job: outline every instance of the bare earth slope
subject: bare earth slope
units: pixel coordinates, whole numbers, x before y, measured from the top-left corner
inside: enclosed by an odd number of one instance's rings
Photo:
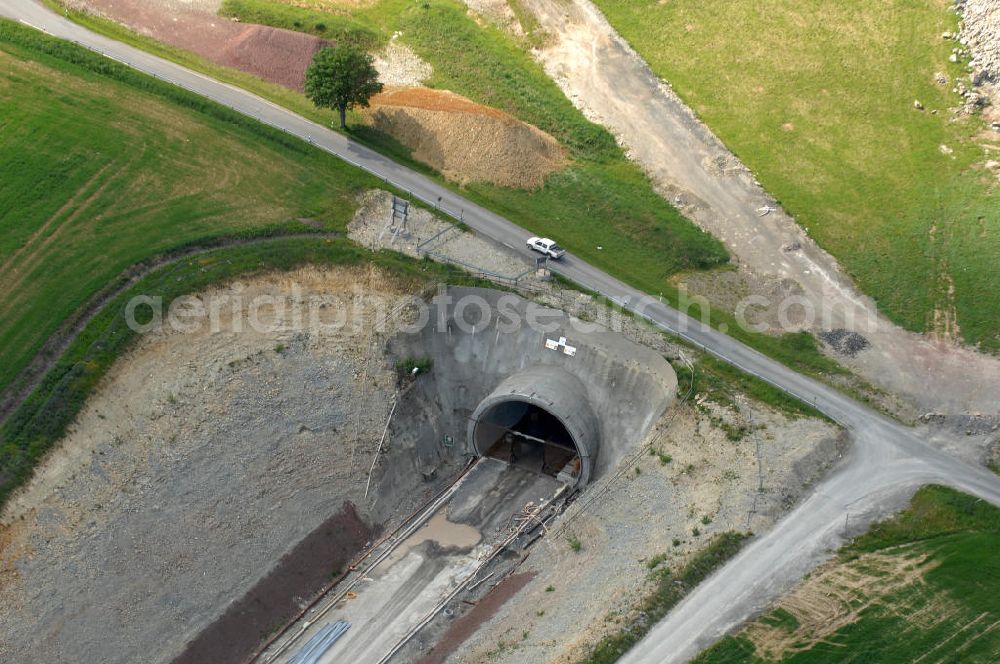
[[[328,43],[324,40],[301,33],[258,25],[245,25],[217,16],[220,0],[162,0],[155,2],[143,0],[74,0],[70,5],[91,11],[121,23],[136,31],[173,46],[191,51],[217,64],[234,68],[299,91],[303,89],[305,72],[315,52]]]
[[[238,332],[228,315],[233,305],[221,306],[221,331],[149,333],[118,362],[58,449],[49,455],[29,484],[5,506],[0,528],[0,662],[167,662],[269,571],[284,553],[342,508],[345,502],[363,503],[365,472],[396,386],[394,373],[383,363],[372,362],[365,390],[359,390],[367,357],[368,333],[355,334],[351,323],[366,324],[376,313],[365,304],[372,296],[397,293],[398,286],[381,273],[360,269],[323,271],[308,269],[219,288],[215,295],[249,298],[257,293],[284,299],[299,297],[294,289],[347,302],[348,325],[339,330],[312,334],[296,331],[266,306],[260,309],[261,331],[252,330],[245,312]],[[241,647],[252,646],[260,634],[243,635]]]
[[[449,179],[457,182],[482,181],[502,186],[531,188],[541,186],[548,174],[564,166],[566,162],[565,152],[552,136],[499,110],[481,105],[452,92],[418,87],[387,90],[373,98],[367,116],[374,127],[393,136],[412,150],[413,157],[429,165]]]

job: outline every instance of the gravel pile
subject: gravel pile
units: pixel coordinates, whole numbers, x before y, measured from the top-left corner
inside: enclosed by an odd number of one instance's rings
[[[1000,4],[995,0],[956,0],[956,9],[962,17],[960,36],[961,43],[967,47],[972,57],[970,64],[976,72],[983,72],[986,78],[995,81],[1000,80]]]
[[[407,46],[397,41],[397,33],[383,51],[374,55],[374,65],[379,75],[379,80],[386,86],[417,86],[432,75],[433,71],[431,65],[422,59]]]
[[[387,90],[372,99],[370,108],[365,111],[366,119],[374,128],[389,134],[410,149],[414,158],[430,166],[452,181],[463,183],[486,182],[513,188],[540,188],[549,174],[566,166],[566,152],[552,136],[497,109],[481,105],[449,91],[410,87]]]
[[[870,343],[865,337],[855,332],[844,329],[833,329],[835,330],[824,331],[819,333],[819,337],[827,344],[837,352],[848,357],[853,357],[858,353],[869,347]]]

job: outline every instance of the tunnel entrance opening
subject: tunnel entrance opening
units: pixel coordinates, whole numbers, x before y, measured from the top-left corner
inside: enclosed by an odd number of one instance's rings
[[[582,467],[582,459],[573,437],[560,419],[540,406],[522,401],[513,400],[497,403],[481,414],[475,428],[475,447],[483,454],[573,484],[579,479]]]

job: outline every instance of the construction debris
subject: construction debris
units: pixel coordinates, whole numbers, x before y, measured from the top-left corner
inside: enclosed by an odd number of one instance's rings
[[[348,621],[340,620],[334,623],[328,623],[315,635],[293,657],[288,660],[287,664],[315,664],[347,631],[351,625]]]
[[[866,349],[870,344],[868,340],[863,336],[855,332],[844,329],[836,329],[820,332],[818,336],[828,345],[837,352],[848,357],[854,357],[858,353]]]

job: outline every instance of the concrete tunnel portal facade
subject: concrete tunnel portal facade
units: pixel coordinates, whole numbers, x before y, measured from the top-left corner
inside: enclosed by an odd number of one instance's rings
[[[388,354],[397,361],[409,358],[429,358],[432,368],[410,384],[392,423],[391,439],[400,463],[385,464],[379,482],[387,488],[404,485],[413,472],[428,478],[457,460],[473,456],[493,457],[535,473],[546,474],[578,488],[609,474],[640,446],[675,398],[678,380],[663,353],[630,340],[622,333],[506,292],[488,289],[451,286],[442,297],[432,298],[429,320],[437,322],[410,332],[399,332],[389,341]],[[483,306],[461,306],[472,299]],[[507,324],[511,317],[523,324]]]
[[[586,387],[579,378],[555,366],[543,366],[522,371],[506,378],[479,405],[472,414],[468,429],[469,447],[481,456],[490,456],[538,471],[577,486],[585,485],[592,476],[600,445],[600,423],[590,402]]]

